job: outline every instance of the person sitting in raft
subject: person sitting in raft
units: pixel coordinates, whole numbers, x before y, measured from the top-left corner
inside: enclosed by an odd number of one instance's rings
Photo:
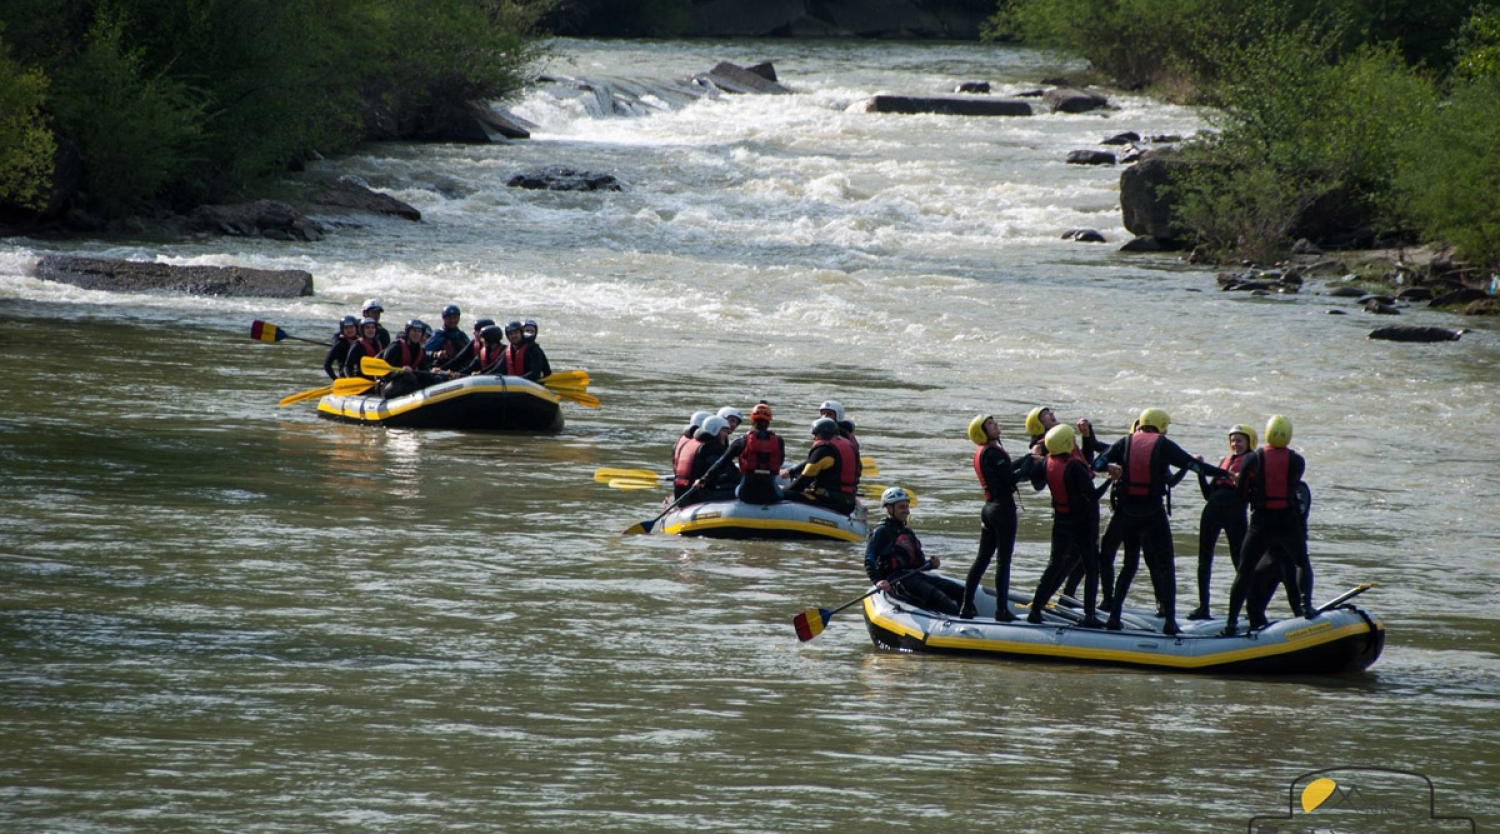
[[[537,365],[538,381],[552,374],[550,363],[543,349],[536,342],[539,329],[537,322],[532,319],[526,319],[522,326],[522,339],[528,346],[528,351],[534,354],[534,359]]]
[[[1034,593],[1027,622],[1038,625],[1043,622],[1043,610],[1075,564],[1081,562],[1085,568],[1084,616],[1079,626],[1085,628],[1101,628],[1104,624],[1097,619],[1095,607],[1099,578],[1097,548],[1099,529],[1099,498],[1108,487],[1107,482],[1095,489],[1089,468],[1082,458],[1075,455],[1075,430],[1073,426],[1058,423],[1045,434],[1043,443],[1049,454],[1046,462],[1045,477],[1051,496],[1054,511],[1049,562]]]
[[[503,373],[503,363],[505,347],[503,332],[499,326],[490,323],[479,332],[471,346],[469,361],[462,366],[451,370],[458,375],[494,375]]]
[[[789,498],[819,505],[843,514],[852,513],[857,505],[858,475],[856,469],[857,460],[848,442],[839,436],[836,422],[829,418],[820,418],[812,424],[813,444],[806,461],[788,471],[787,475],[794,479],[786,494]]]
[[[1166,503],[1173,478],[1170,468],[1207,473],[1217,478],[1228,473],[1191,455],[1165,436],[1171,421],[1166,412],[1157,408],[1147,408],[1139,415],[1137,431],[1115,443],[1095,463],[1108,468],[1112,480],[1121,481],[1117,513],[1124,537],[1134,533],[1140,537],[1142,554],[1151,577],[1160,616],[1164,618],[1163,633],[1170,636],[1180,632],[1175,615],[1176,581],[1174,547]],[[1123,572],[1115,592],[1115,610],[1111,612],[1109,628],[1119,628],[1119,615],[1128,589]]]
[[[439,367],[460,353],[468,346],[470,339],[459,326],[461,318],[461,310],[457,305],[449,304],[441,312],[442,328],[424,343],[424,348],[431,357],[433,364]]]
[[[377,378],[363,373],[360,363],[361,358],[379,356],[382,350],[378,340],[378,324],[373,318],[363,318],[359,326],[359,338],[350,345],[346,355],[343,372],[343,377],[362,377],[370,379]]]
[[[412,319],[403,328],[402,337],[385,350],[379,357],[398,369],[388,375],[381,381],[380,390],[383,397],[389,399],[404,396],[446,379],[448,375],[429,372],[430,359],[423,346],[428,334],[428,328],[422,320]]]
[[[735,497],[742,502],[756,504],[772,504],[784,499],[778,483],[778,476],[785,458],[784,440],[769,429],[772,418],[772,411],[769,405],[763,402],[752,408],[750,416],[753,428],[750,432],[733,440],[722,457],[712,465],[702,480],[696,486],[714,482],[719,472],[728,472],[732,462],[738,465],[740,480],[734,491]]]
[[[964,587],[949,579],[929,575],[921,571],[940,567],[940,558],[926,556],[916,535],[907,524],[910,514],[910,495],[900,486],[892,486],[882,493],[881,500],[887,517],[872,531],[867,543],[865,567],[868,576],[878,589],[906,602],[932,612],[950,615],[958,614]]]
[[[1045,433],[1060,423],[1051,407],[1039,406],[1031,410],[1026,417],[1024,427],[1029,436],[1030,460],[1021,460],[1020,477],[1031,482],[1034,490],[1041,491],[1045,483],[1047,453],[1044,444]],[[1076,446],[1075,455],[1084,459],[1085,463],[1089,463],[1107,448],[1095,435],[1090,420],[1081,417],[1074,425]]]
[[[1013,463],[1000,441],[1001,431],[996,420],[991,415],[978,415],[970,422],[967,432],[968,437],[976,446],[973,463],[985,501],[981,514],[981,532],[977,556],[966,577],[961,613],[965,619],[972,619],[976,614],[974,601],[984,574],[993,558],[998,554],[995,573],[995,584],[997,599],[996,620],[1007,623],[1016,619],[1009,607],[1009,582],[1017,529],[1017,464]]]
[[[1247,612],[1251,629],[1263,628],[1267,623],[1265,609],[1276,586],[1275,582],[1253,583],[1253,577],[1263,558],[1270,559],[1279,569],[1281,581],[1289,591],[1289,602],[1294,615],[1311,619],[1318,614],[1312,603],[1313,575],[1308,554],[1306,521],[1298,506],[1299,489],[1305,472],[1305,458],[1288,447],[1292,436],[1292,422],[1284,415],[1272,415],[1265,428],[1266,445],[1245,456],[1237,480],[1240,497],[1249,504],[1251,511],[1247,534],[1241,546],[1240,563],[1231,591],[1229,609],[1223,634],[1235,635],[1241,606],[1250,595]]]
[[[706,420],[715,415],[707,410],[700,410],[691,414],[689,424],[675,442],[671,462],[671,469],[674,474],[674,499],[680,498],[693,484],[685,475],[680,475],[680,462],[685,458],[690,461],[697,448],[696,436]]]
[[[361,308],[361,317],[371,319],[376,323],[377,335],[376,340],[381,352],[391,345],[391,337],[388,331],[379,323],[383,312],[383,308],[378,300],[372,298],[367,300]]]
[[[462,373],[462,369],[469,365],[474,359],[481,344],[481,335],[484,329],[495,324],[494,320],[489,318],[480,318],[473,324],[472,336],[461,350],[443,362],[437,365],[438,370]]]
[[[853,421],[846,418],[844,407],[839,401],[826,400],[819,407],[819,416],[834,420],[839,430],[839,436],[845,440],[852,451],[857,476],[862,478],[863,468],[859,440],[855,437]],[[847,422],[849,427],[845,428]]]
[[[532,351],[532,345],[524,341],[523,324],[519,321],[511,321],[505,325],[504,334],[508,342],[501,365],[503,375],[521,377],[533,382],[541,378],[540,366],[537,360],[540,350]]]
[[[733,471],[718,472],[711,481],[706,475],[727,450],[729,429],[727,421],[715,416],[707,418],[693,440],[684,447],[678,461],[674,481],[681,480],[690,485],[691,496],[687,489],[680,497],[683,506],[710,501],[730,500],[733,496],[733,490],[737,477]]]
[[[725,406],[718,410],[717,415],[727,421],[731,430],[731,436],[736,432],[744,420],[742,413],[737,409],[731,406]]]
[[[1210,617],[1209,603],[1212,566],[1218,538],[1222,530],[1227,541],[1233,570],[1238,571],[1241,545],[1247,529],[1247,504],[1240,498],[1235,480],[1246,457],[1257,446],[1257,435],[1253,428],[1240,424],[1231,427],[1226,434],[1230,453],[1220,461],[1219,468],[1232,474],[1211,479],[1205,474],[1199,474],[1198,480],[1205,502],[1200,518],[1197,574],[1199,606],[1186,616],[1190,620],[1204,620]]]
[[[340,331],[334,335],[330,349],[326,355],[323,365],[325,372],[330,379],[338,379],[344,375],[344,367],[350,348],[359,338],[359,321],[352,316],[344,316],[340,323]]]

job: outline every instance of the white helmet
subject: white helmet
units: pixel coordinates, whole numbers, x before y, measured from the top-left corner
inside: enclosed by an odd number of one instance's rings
[[[373,309],[374,310],[383,312],[383,307],[377,299],[371,298],[364,302],[363,306],[361,308],[361,312],[365,312]]]
[[[705,410],[700,410],[692,414],[690,420],[690,426],[695,427],[703,427],[704,421],[713,416],[713,413]]]
[[[882,506],[889,506],[902,501],[910,501],[910,495],[906,490],[898,486],[892,486],[883,491],[881,497],[881,502]]]
[[[830,410],[834,412],[834,418],[835,422],[841,422],[844,418],[844,408],[838,401],[828,400],[822,403],[819,407],[819,411]]]
[[[741,412],[735,408],[730,406],[726,406],[717,411],[717,416],[725,419],[726,421],[732,418],[740,423],[744,423],[744,418]]]
[[[721,431],[729,428],[728,421],[716,415],[706,419],[700,429],[711,436],[716,437]]]

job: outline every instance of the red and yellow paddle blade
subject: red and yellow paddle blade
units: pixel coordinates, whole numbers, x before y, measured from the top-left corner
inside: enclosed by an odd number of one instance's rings
[[[793,618],[793,624],[800,641],[806,642],[821,634],[829,621],[832,612],[826,609],[808,609]]]
[[[250,334],[252,339],[273,344],[286,338],[286,334],[273,324],[259,320],[252,321]]]

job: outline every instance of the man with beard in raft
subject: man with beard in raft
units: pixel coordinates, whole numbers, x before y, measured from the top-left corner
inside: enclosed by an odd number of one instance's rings
[[[977,445],[973,465],[986,501],[980,514],[982,527],[977,556],[967,575],[960,616],[971,620],[976,614],[974,601],[984,574],[993,558],[998,555],[995,572],[996,604],[996,621],[1011,622],[1016,618],[1010,609],[1008,597],[1011,566],[1017,530],[1017,508],[1015,497],[1017,490],[1017,464],[1013,463],[1000,441],[1000,428],[992,415],[979,415],[972,420],[967,430],[968,438]]]
[[[788,471],[788,476],[795,479],[785,494],[792,499],[815,504],[845,515],[853,512],[857,505],[856,499],[858,487],[857,454],[847,440],[841,437],[834,419],[823,417],[812,423],[812,434],[815,439],[806,461]]]
[[[735,490],[735,497],[742,502],[756,504],[772,504],[784,499],[776,480],[785,457],[784,440],[769,429],[773,413],[769,405],[763,402],[751,409],[750,417],[753,428],[750,432],[733,440],[724,454],[694,486],[706,487],[708,483],[715,482],[720,472],[728,471],[732,462],[738,465],[740,480]]]
[[[1271,560],[1279,570],[1281,583],[1288,589],[1289,602],[1294,615],[1312,618],[1317,614],[1312,602],[1313,576],[1308,554],[1306,520],[1298,506],[1298,488],[1305,472],[1305,459],[1287,446],[1292,438],[1292,423],[1284,415],[1273,415],[1268,422],[1265,431],[1266,445],[1246,456],[1237,479],[1240,497],[1252,507],[1248,530],[1241,548],[1239,569],[1232,587],[1224,635],[1235,635],[1241,606],[1249,595],[1248,616],[1251,630],[1267,625],[1265,610],[1275,586],[1275,581],[1253,581],[1254,575],[1266,572],[1261,566],[1263,558]]]
[[[1176,581],[1173,544],[1168,513],[1164,502],[1173,476],[1170,467],[1218,476],[1227,474],[1223,470],[1205,463],[1189,454],[1164,436],[1171,421],[1166,411],[1148,407],[1138,418],[1138,430],[1114,444],[1099,460],[1108,466],[1111,478],[1121,482],[1116,516],[1120,521],[1122,538],[1134,533],[1139,535],[1144,559],[1150,573],[1160,614],[1163,618],[1163,633],[1170,636],[1180,633],[1175,614]],[[1117,583],[1108,628],[1116,630],[1122,627],[1120,617],[1128,587],[1123,581]]]
[[[447,379],[448,375],[429,372],[430,357],[422,346],[429,331],[424,322],[412,318],[403,329],[402,338],[392,343],[379,357],[398,369],[385,377],[380,383],[380,391],[383,398],[392,399],[407,395],[433,384]]]
[[[882,492],[881,502],[888,516],[871,532],[865,556],[865,568],[868,576],[878,589],[925,610],[952,616],[958,614],[964,588],[954,581],[919,572],[941,565],[938,557],[926,557],[917,537],[907,524],[910,513],[910,495],[901,487],[893,486]]]
[[[1211,479],[1202,473],[1198,477],[1200,488],[1206,501],[1200,517],[1197,577],[1200,605],[1186,616],[1190,620],[1208,620],[1212,565],[1219,536],[1222,531],[1228,543],[1232,566],[1237,573],[1240,562],[1240,550],[1247,528],[1247,503],[1240,497],[1235,480],[1247,455],[1257,446],[1257,436],[1252,428],[1242,424],[1233,426],[1226,432],[1230,453],[1221,460],[1219,467],[1232,475]]]
[[[1075,429],[1065,424],[1057,424],[1043,437],[1048,454],[1045,477],[1051,495],[1054,514],[1049,561],[1033,597],[1027,623],[1038,624],[1043,622],[1043,610],[1075,564],[1081,563],[1085,569],[1084,617],[1077,625],[1084,628],[1101,628],[1104,624],[1096,617],[1095,604],[1099,580],[1097,546],[1099,530],[1099,498],[1108,484],[1095,488],[1091,471],[1082,458],[1075,455]]]

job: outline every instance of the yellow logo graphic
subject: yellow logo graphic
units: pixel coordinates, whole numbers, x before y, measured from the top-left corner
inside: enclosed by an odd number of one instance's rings
[[[1337,784],[1334,780],[1327,778],[1319,778],[1307,785],[1302,794],[1301,803],[1304,812],[1310,813],[1322,805],[1336,790]]]

